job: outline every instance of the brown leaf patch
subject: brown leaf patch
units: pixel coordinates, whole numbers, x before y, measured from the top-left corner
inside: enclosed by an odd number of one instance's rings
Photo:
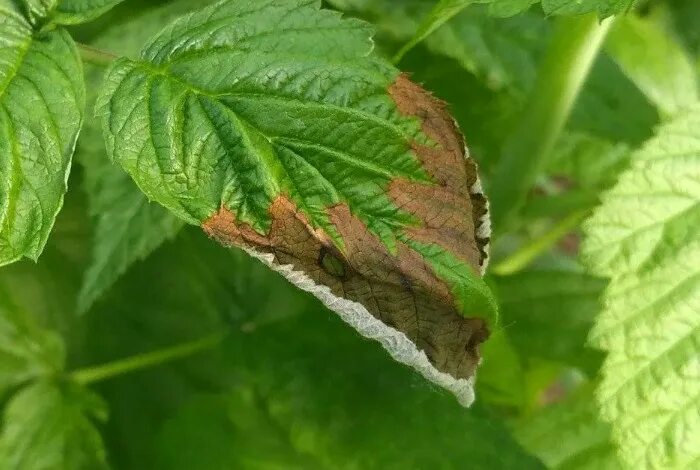
[[[360,303],[376,318],[406,334],[427,356],[436,368],[457,378],[466,378],[472,376],[479,360],[478,346],[489,335],[484,320],[463,318],[458,312],[448,288],[434,273],[418,253],[399,242],[396,256],[390,252],[343,203],[328,209],[329,216],[344,241],[344,252],[339,251],[321,231],[313,229],[306,219],[286,197],[280,195],[269,208],[272,221],[269,232],[264,236],[250,233],[250,227],[236,223],[234,215],[224,208],[203,224],[204,231],[225,245],[244,246],[275,255],[275,263],[292,265],[318,283],[328,286],[335,295]]]
[[[477,267],[482,265],[487,255],[485,248],[489,239],[477,237],[475,229],[481,219],[487,212],[487,201],[479,191],[473,191],[478,180],[476,163],[467,155],[463,137],[454,120],[449,113],[446,104],[418,85],[412,82],[406,74],[400,74],[388,90],[402,115],[417,117],[420,121],[422,130],[437,146],[432,146],[413,142],[412,148],[427,172],[444,190],[453,192],[455,198],[460,197],[469,201],[470,216],[464,218],[465,224],[472,227],[470,238],[462,240],[469,246],[460,252],[464,260],[472,260],[472,255],[465,256],[464,250],[471,251],[474,239],[479,253]],[[421,219],[428,225],[433,218],[440,216],[431,214],[431,208],[427,207],[419,208],[415,202],[412,213],[422,213]],[[453,241],[444,247],[450,249],[458,240],[448,236]],[[411,188],[409,193],[420,193],[425,191],[418,188]],[[391,194],[395,201],[398,191],[395,187]],[[461,233],[468,233],[468,226]],[[446,236],[442,236],[443,242],[447,242]],[[406,183],[400,183],[405,190]]]
[[[395,179],[389,185],[389,195],[398,207],[415,216],[423,223],[420,227],[404,229],[404,233],[414,240],[424,243],[436,243],[452,253],[462,261],[474,267],[475,272],[479,272],[481,253],[475,237],[475,226],[472,217],[472,207],[470,199],[460,196],[446,187],[429,185],[402,179]]]

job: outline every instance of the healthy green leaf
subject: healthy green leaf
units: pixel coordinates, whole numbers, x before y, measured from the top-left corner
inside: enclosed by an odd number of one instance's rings
[[[650,101],[656,105],[665,116],[672,116],[697,101],[699,89],[698,76],[694,66],[678,41],[657,22],[633,16],[628,16],[617,20],[608,38],[606,46],[613,59],[617,62],[628,77],[646,94]]]
[[[562,136],[554,149],[548,173],[555,177],[566,178],[576,187],[589,190],[600,190],[609,188],[615,183],[620,172],[626,168],[629,162],[630,147],[623,143],[613,143],[607,140],[583,132],[569,132]]]
[[[36,260],[43,249],[63,200],[71,158],[82,120],[85,97],[82,70],[75,46],[67,32],[60,30],[39,34],[33,32],[32,27],[16,8],[6,1],[0,4],[0,119],[0,266],[16,261],[25,256]]]
[[[174,237],[184,224],[160,206],[150,203],[125,172],[109,163],[105,156],[105,164],[100,168],[91,168],[87,174],[87,183],[91,197],[91,212],[96,219],[95,240],[93,259],[85,274],[78,300],[78,310],[84,312],[135,262],[144,258],[165,241]]]
[[[491,2],[489,5],[489,13],[493,16],[503,18],[509,17],[523,12],[530,8],[534,4],[539,2],[539,0],[497,0]]]
[[[428,37],[456,15],[466,8],[478,3],[488,4],[488,12],[497,17],[504,17],[516,15],[525,11],[539,0],[440,0],[424,18],[411,38],[399,51],[393,59],[397,63],[410,50]],[[596,0],[583,2],[579,0],[541,0],[544,12],[548,15],[579,15],[596,11],[602,19],[630,9],[637,0]]]
[[[618,143],[626,143],[637,146],[651,137],[653,128],[659,123],[658,111],[647,98],[625,75],[618,65],[606,53],[601,53],[593,67],[572,111],[567,127],[570,131],[584,132],[592,136]],[[622,115],[626,119],[619,119]]]
[[[227,250],[208,240],[201,232],[187,227],[170,243],[162,245],[153,255],[123,276],[105,295],[104,301],[97,303],[84,318],[87,331],[85,361],[96,364],[168,347],[229,329],[264,332],[267,325],[301,313],[308,308],[311,297],[292,287],[281,277],[239,250]],[[105,435],[109,437],[109,454],[115,468],[155,468],[154,456],[157,431],[194,395],[205,392],[228,391],[233,383],[239,382],[240,362],[218,350],[193,356],[190,360],[174,362],[139,373],[117,377],[101,390],[111,411]],[[232,435],[219,435],[216,442],[227,441],[229,447],[235,446]],[[294,343],[294,338],[286,338],[286,344]],[[315,311],[322,308],[314,303]],[[248,352],[256,355],[257,348]],[[266,440],[265,436],[251,436]]]
[[[616,14],[626,13],[634,7],[638,0],[545,0],[541,0],[544,12],[548,15],[578,15],[592,12],[596,12],[602,19]]]
[[[617,457],[611,440],[610,426],[599,420],[592,387],[586,385],[564,401],[544,408],[518,423],[515,429],[515,436],[524,447],[542,460],[549,469],[584,470],[617,470],[623,468]]]
[[[0,438],[0,467],[5,469],[28,470],[96,470],[106,468],[105,453],[100,435],[93,425],[92,419],[105,420],[107,411],[104,404],[98,396],[73,384],[48,381],[40,381],[19,391],[9,402],[4,413]]]
[[[51,375],[62,369],[65,357],[65,353],[62,341],[55,333],[45,330],[38,325],[32,316],[16,303],[13,293],[0,283],[0,401],[4,398],[6,393],[13,387],[32,379]]]
[[[618,443],[623,460],[632,467],[661,468],[693,468],[700,457],[700,417],[697,412],[700,402],[700,377],[698,365],[700,354],[700,318],[697,314],[700,301],[700,190],[700,105],[660,128],[657,135],[632,157],[632,168],[623,173],[618,184],[603,197],[603,204],[586,224],[585,258],[593,273],[612,278],[605,294],[605,308],[597,322],[591,338],[593,344],[608,352],[602,371],[603,379],[597,393],[604,419],[612,423],[614,440]]]
[[[112,8],[124,0],[19,0],[19,2],[25,8],[26,16],[31,19],[32,23],[40,27],[49,22],[54,24],[67,25],[72,25],[91,21],[107,12]]]
[[[440,0],[422,21],[412,38],[400,49],[394,57],[394,62],[399,62],[404,55],[419,43],[423,41],[435,31],[468,6],[479,0]]]
[[[453,58],[467,70],[480,77],[487,86],[495,90],[504,89],[520,97],[530,88],[535,78],[537,64],[549,36],[549,24],[540,14],[530,12],[511,18],[494,18],[489,15],[489,8],[474,1],[472,6],[463,10],[425,39],[425,46],[435,54]],[[404,42],[409,41],[420,24],[420,19],[430,13],[430,3],[422,0],[409,0],[398,3],[391,0],[357,0],[352,2],[332,0],[332,4],[375,23],[387,40]],[[421,67],[413,71],[417,74],[431,71],[421,63]],[[460,111],[455,102],[451,102],[456,113]],[[402,61],[402,66],[406,64],[413,52]]]
[[[682,39],[685,45],[700,65],[700,5],[694,0],[675,0],[663,5],[659,9],[661,15],[670,20],[674,28]],[[700,72],[700,68],[696,69]]]
[[[86,248],[90,238],[89,228],[87,222],[86,205],[81,191],[71,191],[67,194],[65,203],[59,215],[45,250],[37,263],[25,260],[0,268],[0,292],[4,292],[4,300],[24,315],[31,316],[32,322],[59,333],[68,347],[73,350],[78,347],[84,332],[76,311],[76,299],[88,254]],[[55,353],[48,353],[56,359],[64,355]]]
[[[231,362],[244,375],[225,400],[215,398],[208,400],[207,415],[195,413],[206,399],[201,397],[166,425],[160,438],[160,468],[275,468],[281,459],[289,458],[291,467],[336,469],[427,468],[457,469],[462,468],[541,468],[539,462],[523,453],[501,425],[479,406],[467,412],[458,412],[450,398],[417,382],[408,370],[390,362],[377,347],[370,347],[344,329],[338,320],[315,311],[252,333],[238,335],[229,342]],[[198,435],[215,434],[225,429],[231,436],[228,449],[217,454],[222,459],[213,464],[211,452],[200,445]],[[212,445],[221,449],[221,442],[217,438]],[[254,435],[265,435],[266,439],[250,439]],[[402,423],[401,432],[396,431],[396,422]]]
[[[526,380],[521,358],[511,341],[507,330],[502,329],[494,332],[486,343],[482,347],[483,362],[480,366],[477,387],[477,394],[481,403],[517,410],[524,408],[526,401]]]
[[[499,297],[504,322],[509,336],[522,357],[528,359],[539,358],[579,367],[594,375],[600,362],[599,356],[595,351],[584,348],[587,336],[595,318],[601,310],[600,298],[606,284],[603,280],[572,270],[530,270],[503,277],[493,277]]]
[[[474,5],[455,17],[426,40],[426,46],[435,53],[442,54],[455,59],[466,69],[480,76],[488,86],[494,89],[506,89],[520,99],[531,88],[535,80],[538,63],[550,35],[550,26],[539,14],[528,12],[513,18],[491,18],[487,6]]]
[[[487,237],[486,210],[473,161],[465,157],[462,138],[442,104],[372,52],[371,34],[366,23],[343,19],[335,12],[321,10],[315,0],[289,0],[272,2],[223,2],[176,21],[145,47],[139,60],[118,59],[110,69],[98,106],[103,119],[108,151],[127,171],[146,194],[188,222],[202,226],[206,232],[224,244],[248,247],[287,274],[291,281],[317,295],[363,333],[380,340],[402,361],[414,365],[430,378],[452,389],[467,402],[467,378],[472,376],[478,354],[475,346],[486,338],[486,325],[496,322],[496,303],[478,274],[485,262]]]
[[[104,14],[115,6],[124,0],[58,0],[54,0],[56,4],[52,11],[51,17],[54,22],[60,24],[69,25],[83,23],[91,21]]]

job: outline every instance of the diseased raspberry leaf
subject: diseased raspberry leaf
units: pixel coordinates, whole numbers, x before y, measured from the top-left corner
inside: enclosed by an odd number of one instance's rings
[[[442,103],[374,53],[368,25],[322,9],[316,0],[225,1],[175,21],[144,48],[139,60],[118,59],[107,73],[105,89],[98,102],[110,155],[121,164],[150,198],[160,203],[188,222],[200,226],[220,243],[247,248],[301,288],[311,291],[363,334],[381,341],[397,360],[411,364],[432,380],[454,390],[466,402],[471,401],[470,382],[479,358],[478,347],[496,321],[497,303],[479,275],[485,267],[489,234],[487,204],[480,187],[476,166],[466,153],[462,136]]]

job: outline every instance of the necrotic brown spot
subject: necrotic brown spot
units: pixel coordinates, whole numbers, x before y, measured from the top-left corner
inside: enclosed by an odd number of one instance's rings
[[[274,255],[274,263],[293,266],[295,270],[303,272],[316,283],[328,286],[335,295],[362,304],[376,318],[404,333],[424,352],[436,368],[457,378],[472,377],[479,360],[479,346],[490,334],[484,321],[476,318],[464,318],[459,312],[449,288],[416,251],[400,241],[396,241],[396,250],[393,254],[344,203],[327,208],[328,217],[343,241],[342,251],[336,247],[327,235],[313,226],[288,197],[281,195],[273,201],[269,209],[271,224],[267,234],[261,234],[236,220],[235,215],[223,207],[203,224],[204,231],[223,244],[246,247]],[[403,228],[402,235],[423,243],[436,243],[476,269],[483,263],[485,241],[476,236],[476,223],[486,212],[486,199],[470,190],[477,181],[476,164],[467,157],[462,137],[443,103],[404,76],[400,75],[388,90],[402,114],[419,118],[423,132],[432,140],[431,145],[411,142],[413,150],[435,184],[427,184],[396,178],[387,187],[388,195],[397,207],[415,217],[420,222],[417,226]]]
[[[221,210],[203,224],[205,231],[225,245],[243,246],[274,255],[276,264],[292,264],[296,270],[302,271],[317,283],[328,286],[335,295],[363,304],[370,313],[388,325],[405,333],[430,359],[436,368],[458,378],[471,377],[478,363],[478,349],[474,347],[475,332],[482,327],[483,321],[461,317],[458,313],[449,289],[415,251],[400,243],[394,256],[343,203],[327,209],[329,216],[344,241],[344,250],[341,252],[331,245],[327,236],[310,225],[307,220],[285,196],[279,196],[270,207],[271,227],[267,234],[252,233],[250,227],[236,222],[234,215],[226,209]]]
[[[469,215],[462,220],[471,222],[469,251],[472,247],[472,240],[477,248],[478,258],[477,268],[483,264],[487,255],[485,248],[488,244],[489,238],[477,236],[476,229],[481,220],[487,213],[487,202],[484,196],[471,191],[478,179],[476,162],[467,155],[463,137],[454,120],[447,110],[447,105],[424,89],[410,80],[406,74],[400,74],[388,91],[402,114],[418,118],[421,123],[421,130],[434,142],[433,146],[412,142],[412,149],[422,163],[425,169],[441,187],[469,205]],[[408,189],[404,181],[403,187],[391,192],[395,202],[403,190],[407,195],[402,200],[424,190],[417,187]],[[427,226],[431,223],[431,212],[420,208],[417,204],[413,204],[413,212],[420,211],[424,213],[421,219]],[[473,255],[462,252],[462,260],[472,260]],[[444,248],[451,249],[448,245]]]

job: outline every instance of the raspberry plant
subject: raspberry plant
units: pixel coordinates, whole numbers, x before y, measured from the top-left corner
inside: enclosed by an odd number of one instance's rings
[[[225,468],[695,468],[700,458],[700,281],[700,189],[699,6],[691,0],[476,0],[232,0],[196,2],[185,0],[0,0],[0,468],[27,470],[122,468],[204,469]]]

